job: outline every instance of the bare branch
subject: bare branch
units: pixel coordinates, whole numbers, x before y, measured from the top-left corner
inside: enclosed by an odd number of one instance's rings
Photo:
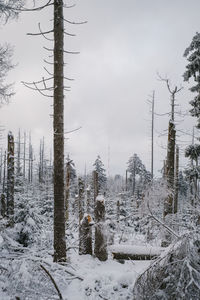
[[[69,54],[80,54],[80,52],[70,51],[65,50],[62,52]]]
[[[49,72],[49,70],[45,67],[43,65],[44,70],[49,74],[47,75],[53,76],[53,74]]]
[[[44,93],[43,92],[44,89],[42,89],[38,88],[35,82],[31,83],[27,83],[22,81],[22,84],[28,88],[32,90],[37,91],[43,96],[53,98],[53,95],[48,95]],[[34,85],[34,87],[30,86],[33,85]]]
[[[53,53],[54,49],[52,49],[48,48],[44,46],[43,47],[44,49],[48,51],[52,51]]]
[[[64,30],[64,34],[68,36],[72,36],[73,37],[77,35],[69,33],[65,31]]]
[[[81,129],[83,127],[81,126],[73,130],[64,132],[66,134],[72,133]]]
[[[174,235],[176,238],[180,238],[180,236],[176,233],[169,227],[166,225],[161,221],[154,216],[151,210],[149,205],[149,201],[147,201],[147,206],[150,213],[150,217],[151,217],[160,224],[167,229],[167,231]]]
[[[80,25],[88,23],[86,22],[88,21],[76,22],[70,21],[66,19],[63,18],[64,21],[72,25]]]
[[[18,8],[20,9],[14,8],[13,10],[13,8],[8,6],[8,9],[10,9],[14,11],[28,12],[31,11],[29,12],[35,11],[39,11],[54,4],[52,1],[53,0],[49,0],[45,5],[38,7],[30,9],[26,8]]]
[[[55,288],[56,289],[59,296],[59,299],[63,300],[62,294],[61,293],[55,281],[52,276],[46,268],[42,265],[39,266],[45,271],[45,272],[49,277],[53,284]]]
[[[43,59],[44,62],[51,65],[55,65],[54,64],[53,62],[46,61],[48,60]]]

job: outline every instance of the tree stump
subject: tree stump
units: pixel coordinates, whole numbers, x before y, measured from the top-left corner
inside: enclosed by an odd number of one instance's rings
[[[82,255],[88,254],[92,255],[92,226],[94,223],[90,215],[86,214],[83,217],[83,218],[80,223],[80,243],[79,254]]]
[[[107,240],[105,234],[105,210],[104,197],[100,195],[96,198],[94,214],[95,218],[95,240],[94,253],[97,258],[101,261],[106,261],[108,257],[107,248]]]

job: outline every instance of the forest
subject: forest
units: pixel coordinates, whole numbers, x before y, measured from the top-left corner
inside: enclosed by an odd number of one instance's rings
[[[31,1],[19,0],[0,0],[0,27],[3,32],[26,15],[31,19],[32,14],[38,14],[34,33],[29,31],[27,22],[26,38],[33,39],[42,38],[42,45],[47,57],[43,61],[45,74],[30,81],[28,73],[19,76],[24,96],[28,92],[47,100],[51,110],[51,115],[42,105],[35,110],[24,109],[22,121],[25,126],[20,128],[15,118],[8,114],[2,118],[0,128],[0,300],[51,300],[56,299],[69,300],[149,300],[193,300],[200,299],[200,167],[199,163],[200,153],[200,33],[196,27],[194,34],[184,40],[186,47],[178,50],[182,53],[183,67],[182,72],[177,82],[172,75],[163,75],[162,69],[155,72],[156,81],[165,91],[168,112],[157,113],[158,93],[156,89],[150,90],[147,102],[143,106],[149,105],[149,144],[140,143],[141,131],[137,123],[130,129],[134,139],[127,156],[125,134],[129,129],[121,125],[127,118],[130,125],[130,118],[123,113],[124,107],[129,105],[124,99],[113,131],[117,138],[118,148],[111,149],[109,144],[102,138],[106,151],[99,148],[98,117],[90,125],[89,130],[95,131],[94,139],[90,140],[84,132],[84,124],[72,123],[74,127],[66,126],[66,116],[68,93],[78,85],[80,81],[73,85],[74,80],[67,70],[70,62],[72,71],[74,62],[82,51],[71,50],[67,40],[76,36],[75,32],[83,33],[90,21],[78,16],[78,21],[71,19],[70,15],[75,6],[71,1],[57,0]],[[10,74],[21,67],[13,61],[16,49],[9,40],[0,43],[0,114],[7,107],[8,111],[17,98],[18,89],[10,81]],[[41,128],[36,136],[37,118],[41,110],[43,120],[50,118],[52,127],[48,129],[51,141],[45,135]],[[137,111],[132,121],[139,122],[144,117],[137,105],[137,100],[131,95],[132,106],[127,109]],[[115,120],[117,98],[112,100],[106,109],[111,111],[111,119]],[[77,108],[83,114],[88,111],[87,119],[91,113],[87,101]],[[165,146],[158,150],[159,138],[157,128],[161,129],[163,123],[165,130],[160,135]],[[88,88],[92,89],[96,79],[104,86],[105,82],[94,73],[89,78],[94,80]],[[43,27],[41,14],[47,11],[50,24]],[[183,113],[179,98],[187,99],[188,111]],[[31,129],[26,127],[26,113],[34,119]],[[74,150],[70,143],[74,142],[76,134],[81,141]],[[106,118],[97,107],[96,112],[104,125]],[[117,81],[115,87],[108,84],[107,88],[119,91]],[[31,75],[35,75],[33,64],[30,68]],[[122,8],[121,1],[117,1],[117,8]],[[102,101],[96,107],[104,106],[106,102]],[[73,60],[66,60],[67,56],[74,56]],[[107,73],[109,78],[110,72],[109,68],[102,73]],[[96,0],[97,10],[102,6]],[[86,148],[87,164],[83,152]],[[163,62],[167,58],[161,53]],[[114,73],[118,72],[113,63]],[[118,153],[114,160],[114,152]],[[32,60],[26,61],[26,66]],[[127,1],[128,5],[134,5]]]

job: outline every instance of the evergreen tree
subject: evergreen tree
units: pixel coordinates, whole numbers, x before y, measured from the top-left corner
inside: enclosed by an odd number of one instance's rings
[[[128,163],[128,167],[127,169],[130,174],[131,174],[132,180],[132,190],[133,194],[135,193],[136,189],[136,175],[139,175],[140,179],[139,178],[139,183],[142,189],[144,188],[144,184],[146,184],[151,181],[151,173],[147,171],[144,165],[141,160],[138,156],[139,155],[135,154],[129,158],[127,165]],[[137,188],[137,193],[140,194],[140,193]]]
[[[196,117],[198,118],[198,122],[197,127],[199,127],[200,129],[200,118],[199,120],[200,114],[200,34],[197,32],[193,38],[191,43],[184,53],[184,57],[186,57],[189,63],[186,67],[186,71],[183,75],[184,79],[184,81],[189,81],[189,79],[193,78],[196,83],[197,84],[190,88],[190,91],[196,93],[196,95],[193,100],[190,101],[192,108],[190,111],[191,115]]]
[[[99,184],[98,189],[99,193],[104,193],[106,188],[107,178],[106,176],[103,162],[101,161],[101,157],[98,155],[96,160],[95,161],[93,165],[94,166],[94,170],[98,173],[98,186]]]

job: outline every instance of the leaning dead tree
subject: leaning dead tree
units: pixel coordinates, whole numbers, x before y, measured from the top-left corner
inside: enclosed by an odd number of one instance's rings
[[[8,134],[8,145],[7,164],[7,215],[10,220],[10,225],[13,225],[14,219],[14,137],[12,133],[10,131]]]

